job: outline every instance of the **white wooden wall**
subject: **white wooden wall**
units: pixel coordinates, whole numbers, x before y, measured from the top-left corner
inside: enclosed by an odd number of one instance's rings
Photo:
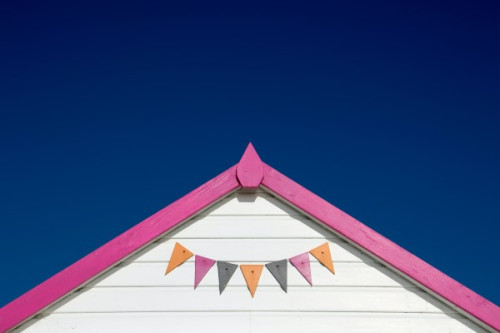
[[[452,309],[296,211],[265,192],[254,194],[236,193],[139,252],[13,331],[31,333],[64,332],[207,332],[359,332],[484,332],[481,328]],[[284,293],[269,272],[264,268],[255,298],[251,298],[242,275],[238,268],[223,294],[219,295],[216,265],[211,269],[197,289],[193,291],[194,275],[194,257],[165,277],[164,272],[175,242],[179,242],[196,254],[240,264],[249,263],[263,263],[286,258],[303,253],[326,241],[330,242],[336,273],[335,277],[311,256],[313,287],[309,286],[293,266],[288,267],[289,293]]]

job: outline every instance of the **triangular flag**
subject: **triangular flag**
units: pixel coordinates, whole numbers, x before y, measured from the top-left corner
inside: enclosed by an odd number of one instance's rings
[[[195,281],[194,286],[195,290],[196,288],[204,277],[215,263],[217,261],[202,256],[196,255],[195,256]]]
[[[268,269],[280,285],[282,289],[286,292],[287,292],[287,260],[285,259],[283,260],[277,261],[266,264],[267,269]]]
[[[193,253],[191,252],[180,244],[176,243],[169,262],[165,275],[167,274],[193,256]]]
[[[304,253],[288,259],[291,263],[301,274],[308,282],[312,287],[312,281],[310,265],[309,255],[308,251]]]
[[[238,265],[225,262],[221,261],[217,261],[218,274],[219,280],[219,290],[221,295],[223,291],[236,270],[238,266]]]
[[[240,265],[240,268],[242,272],[252,297],[254,297],[255,292],[263,269],[263,265]]]
[[[325,243],[311,250],[310,249],[310,253],[322,264],[327,268],[334,274],[335,274],[333,263],[330,250],[329,245],[328,243]]]

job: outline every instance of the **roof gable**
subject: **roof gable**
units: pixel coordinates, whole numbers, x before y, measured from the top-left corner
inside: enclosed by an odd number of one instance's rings
[[[462,333],[487,332],[472,321],[367,254],[316,221],[312,220],[261,187],[254,192],[238,190],[166,233],[131,256],[119,262],[108,270],[57,301],[12,331],[27,333],[66,332],[70,327],[75,333],[92,332],[161,332],[168,328],[185,332],[213,331],[224,332],[307,332],[313,330],[318,333],[365,332],[391,333],[430,331]],[[291,257],[328,242],[337,273],[333,274],[313,257],[309,258],[313,287],[298,270],[287,262],[287,293],[283,291],[267,268],[262,271],[255,297],[251,297],[243,274],[238,268],[220,296],[217,266],[211,268],[197,288],[193,289],[196,261],[194,256],[165,276],[164,272],[177,241],[195,254],[237,265],[264,264]]]
[[[261,161],[254,149],[250,144],[239,163],[177,201],[168,206],[67,268],[0,309],[0,331],[5,331],[23,322],[91,279],[105,271],[119,261],[124,259],[165,233],[238,188],[254,189],[260,185],[297,208],[307,215],[339,234],[442,299],[454,305],[484,324],[496,329],[500,329],[500,311],[498,307],[395,244],[288,178]]]

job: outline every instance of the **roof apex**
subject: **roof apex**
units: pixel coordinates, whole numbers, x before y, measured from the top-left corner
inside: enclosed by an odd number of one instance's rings
[[[482,297],[394,243],[261,161],[251,142],[246,149],[239,163],[161,210],[86,256],[0,309],[0,332],[4,332],[26,321],[44,309],[131,254],[149,244],[160,235],[165,233],[239,188],[254,189],[261,185],[283,200],[359,247],[437,297],[455,307],[462,313],[487,329],[500,330],[500,307]]]
[[[263,164],[259,156],[256,151],[251,142],[250,142],[247,147],[240,161],[237,166],[236,175],[239,182],[243,189],[256,189],[260,185],[264,175],[264,171]]]

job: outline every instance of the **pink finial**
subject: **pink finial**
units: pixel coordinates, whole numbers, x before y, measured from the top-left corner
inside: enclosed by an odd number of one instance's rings
[[[261,160],[256,151],[251,143],[249,143],[237,167],[237,173],[236,171],[237,178],[241,186],[246,189],[256,189],[260,184],[263,178],[263,164]]]

